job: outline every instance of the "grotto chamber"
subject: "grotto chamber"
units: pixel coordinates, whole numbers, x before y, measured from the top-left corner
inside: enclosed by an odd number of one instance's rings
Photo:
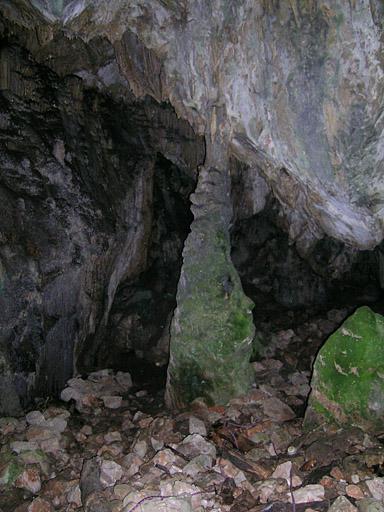
[[[377,186],[365,187],[353,165],[360,154],[362,166],[369,165],[369,155],[380,125],[379,118],[363,132],[356,123],[363,118],[363,106],[338,105],[349,124],[350,141],[355,145],[349,160],[345,154],[345,167],[352,168],[349,186],[331,175],[347,141],[343,134],[337,140],[331,108],[321,91],[334,91],[327,78],[329,65],[315,51],[301,56],[297,31],[287,36],[286,28],[294,26],[297,12],[254,2],[254,26],[276,26],[276,46],[289,45],[291,69],[282,106],[276,103],[270,63],[256,52],[254,56],[264,73],[252,80],[261,104],[270,102],[269,128],[257,103],[253,103],[255,125],[240,129],[229,120],[228,111],[240,108],[239,120],[246,117],[231,88],[208,82],[210,58],[214,63],[215,53],[195,72],[214,101],[202,99],[207,114],[190,107],[183,76],[177,76],[178,48],[168,49],[167,59],[156,47],[155,20],[137,30],[135,13],[112,7],[99,15],[115,18],[108,26],[120,35],[115,39],[95,21],[96,5],[85,16],[78,2],[2,2],[2,39],[2,225],[2,389],[7,390],[3,412],[17,412],[38,397],[58,397],[70,377],[103,369],[163,375],[168,364],[167,404],[171,407],[182,407],[201,397],[219,404],[249,389],[252,379],[247,362],[273,354],[279,341],[295,339],[294,330],[317,316],[335,316],[324,321],[324,332],[305,346],[311,362],[323,341],[358,305],[370,305],[380,313],[383,280],[380,225],[380,198]],[[332,44],[326,11],[304,8],[301,13],[308,26],[301,35],[312,49],[320,29],[322,45]],[[167,37],[181,37],[176,28],[184,23],[173,8],[160,7],[152,11],[169,17]],[[291,114],[296,141],[276,122],[277,116]],[[232,88],[247,85],[236,81],[224,62],[220,64]],[[369,184],[379,183],[379,164],[372,167]],[[240,24],[244,14],[242,10],[226,13]],[[377,30],[376,10],[371,12],[370,30]],[[285,164],[279,161],[277,149],[286,148]],[[276,67],[287,66],[283,56],[276,56]],[[343,71],[335,91],[343,91]],[[324,116],[315,106],[324,99]],[[298,100],[298,90],[307,95],[305,103]],[[327,138],[320,134],[317,124],[323,126]],[[271,44],[267,37],[254,44]],[[309,83],[299,82],[305,74]]]
[[[384,354],[383,137],[384,123],[382,5],[378,0],[215,1],[105,0],[0,0],[0,512],[75,512],[151,512],[157,510],[252,512],[303,512],[312,505],[317,511],[372,512],[384,498]]]

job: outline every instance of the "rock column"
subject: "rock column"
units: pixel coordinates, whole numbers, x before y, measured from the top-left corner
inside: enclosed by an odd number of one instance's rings
[[[231,261],[230,250],[229,225],[233,214],[230,199],[230,181],[228,167],[220,162],[220,168],[211,164],[219,161],[208,157],[206,164],[200,171],[197,188],[191,199],[194,218],[183,252],[183,264],[177,294],[177,305],[171,327],[170,358],[168,372],[166,395],[167,406],[173,408],[182,408],[197,398],[202,398],[209,404],[223,404],[233,397],[244,393],[251,384],[251,371],[249,362],[254,331],[251,312],[253,304],[244,294],[239,277]]]

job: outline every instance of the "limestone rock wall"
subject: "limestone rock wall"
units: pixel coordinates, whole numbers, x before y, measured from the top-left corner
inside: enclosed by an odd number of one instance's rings
[[[74,0],[64,10],[62,17],[66,29],[89,41],[102,34],[112,42],[117,50],[121,69],[141,77],[136,84],[135,94],[147,92],[159,98],[169,98],[179,114],[190,121],[203,134],[223,133],[232,151],[245,162],[259,166],[284,207],[297,213],[295,239],[304,247],[324,233],[361,248],[373,248],[383,238],[383,155],[382,144],[383,120],[382,3],[377,0],[284,0],[273,2],[260,0],[170,1],[143,0],[114,2],[92,0],[86,4]],[[145,49],[141,61],[132,63],[124,51],[124,42],[132,31]],[[147,83],[151,74],[156,77],[157,83]],[[223,121],[217,121],[219,111],[224,112]]]
[[[41,54],[35,31],[11,25],[7,19],[0,18],[2,33],[0,95],[0,234],[0,353],[1,365],[0,388],[9,390],[0,396],[0,414],[14,414],[33,396],[55,395],[79,366],[90,369],[96,365],[98,351],[110,331],[111,311],[118,288],[127,280],[134,281],[149,265],[148,249],[153,243],[153,184],[158,152],[173,159],[192,183],[197,165],[204,157],[204,146],[185,122],[178,120],[169,105],[159,105],[149,98],[137,100],[127,92],[123,99],[110,91],[102,93],[93,85],[65,70],[70,61],[61,38],[57,42],[57,55],[63,55],[56,62],[58,73],[42,63],[46,57]],[[88,53],[89,63],[108,58],[109,45],[105,44],[103,54]],[[80,49],[71,64],[86,59]]]

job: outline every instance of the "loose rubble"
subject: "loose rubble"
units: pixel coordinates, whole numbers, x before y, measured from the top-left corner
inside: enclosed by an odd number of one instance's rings
[[[207,407],[203,402],[195,401],[190,410],[171,415],[160,403],[162,395],[154,396],[134,386],[129,374],[107,370],[92,373],[86,378],[72,378],[62,393],[63,402],[29,412],[22,418],[0,418],[0,511],[31,512],[132,512],[191,511],[234,512],[283,511],[384,512],[384,460],[383,437],[352,426],[336,427],[326,424],[306,431],[303,427],[303,412],[309,389],[310,361],[303,365],[304,358],[294,352],[299,337],[292,329],[286,337],[292,346],[284,342],[270,357],[254,363],[255,385],[247,395],[234,399],[225,407]]]

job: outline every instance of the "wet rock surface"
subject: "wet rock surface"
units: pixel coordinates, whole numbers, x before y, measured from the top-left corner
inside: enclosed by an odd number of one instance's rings
[[[48,405],[45,409],[31,411],[21,418],[4,417],[0,418],[0,508],[2,512],[19,511],[93,511],[123,512],[146,511],[214,511],[243,512],[309,510],[340,512],[381,511],[384,497],[384,451],[382,435],[350,426],[339,428],[325,424],[309,429],[303,428],[303,412],[309,389],[311,357],[306,353],[303,341],[295,359],[291,356],[298,336],[304,338],[314,326],[327,337],[325,318],[317,317],[297,328],[289,343],[276,348],[274,358],[265,358],[253,363],[254,383],[250,392],[222,406],[209,407],[200,400],[196,400],[188,411],[171,414],[164,409],[163,392],[151,393],[147,382],[139,386],[126,374],[105,370],[71,379],[63,393],[67,400],[71,393],[82,391],[65,402]],[[103,395],[120,398],[119,408],[109,408],[103,399]],[[330,316],[339,318],[347,313],[334,310]]]

